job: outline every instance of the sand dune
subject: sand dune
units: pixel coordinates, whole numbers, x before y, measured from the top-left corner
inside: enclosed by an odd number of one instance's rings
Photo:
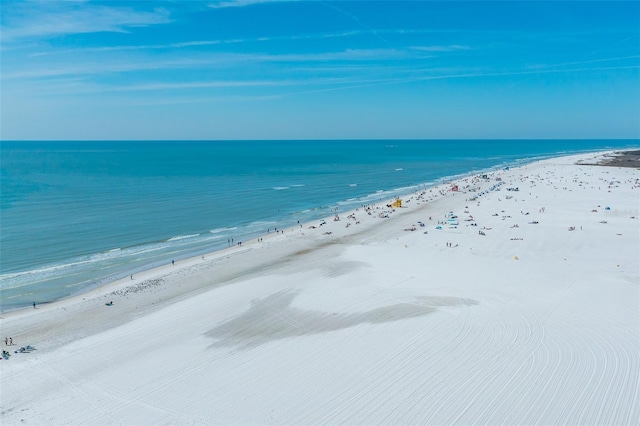
[[[640,424],[640,173],[637,169],[574,164],[596,162],[602,153],[552,159],[457,181],[458,193],[447,184],[405,197],[402,208],[392,209],[385,202],[320,222],[292,228],[237,247],[156,269],[82,296],[33,309],[5,314],[0,323],[3,335],[14,337],[10,361],[0,360],[1,420],[3,424],[556,424],[630,425]],[[15,354],[14,350],[29,343],[38,350]]]

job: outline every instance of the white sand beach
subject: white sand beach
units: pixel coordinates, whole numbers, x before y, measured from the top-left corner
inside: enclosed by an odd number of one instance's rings
[[[388,207],[389,201],[279,232],[221,251],[141,273],[86,294],[47,305],[3,314],[0,321],[4,349],[12,355],[0,361],[0,422],[4,424],[288,424],[391,424],[640,425],[640,169],[575,164],[597,162],[604,153],[548,159],[523,166],[469,177],[404,197],[401,209]],[[27,344],[36,349],[14,353]],[[13,346],[4,346],[5,337],[13,338]]]

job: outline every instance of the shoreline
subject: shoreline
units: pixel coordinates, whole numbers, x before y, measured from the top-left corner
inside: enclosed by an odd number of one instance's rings
[[[224,248],[182,258],[177,263],[177,267],[169,263],[141,270],[124,272],[122,277],[107,281],[98,285],[94,288],[66,297],[36,304],[39,309],[52,308],[69,303],[104,297],[113,293],[135,293],[159,285],[158,281],[183,269],[196,266],[202,262],[205,267],[220,263],[225,260],[249,250],[255,250],[261,238],[267,238],[267,243],[273,240],[273,236],[285,236],[285,234],[266,233],[243,242],[244,246],[238,245]],[[635,153],[640,151],[632,150],[614,150],[554,156],[530,161],[520,165],[499,166],[454,176],[441,178],[441,182],[428,186],[420,184],[414,188],[425,187],[422,192],[436,189],[439,195],[443,196],[442,187],[449,187],[454,184],[485,174],[491,175],[502,170],[525,167],[532,164],[550,160],[566,158],[577,158],[574,164],[590,166],[608,166],[602,162],[610,162],[621,163],[626,165],[613,167],[634,167],[624,160],[624,153],[628,152]],[[23,312],[30,312],[34,309],[28,306],[0,312],[0,319],[10,318]],[[330,222],[334,216],[328,216],[301,225],[301,229],[307,229],[311,226],[324,222]],[[401,195],[397,198],[411,198],[421,191],[418,190]],[[377,201],[373,206],[390,204],[395,200],[391,198],[384,201]],[[339,213],[347,216],[358,212],[362,208],[358,208]],[[298,231],[298,227],[287,227],[288,232]],[[403,213],[408,209],[406,205],[398,213]],[[437,197],[427,201],[436,202]],[[414,203],[410,208],[416,208]],[[368,223],[369,227],[374,224]]]
[[[640,371],[640,359],[633,347],[638,343],[638,277],[640,241],[637,234],[640,175],[636,168],[597,167],[575,163],[599,160],[614,151],[555,157],[487,173],[486,179],[476,173],[402,197],[402,208],[387,207],[391,200],[330,217],[262,236],[232,247],[148,270],[82,294],[45,305],[2,313],[0,320],[3,332],[19,346],[32,345],[38,349],[29,354],[13,354],[8,362],[0,361],[3,389],[19,389],[6,400],[7,411],[0,415],[11,425],[19,419],[18,408],[27,406],[31,422],[50,418],[63,423],[75,422],[66,414],[72,405],[78,409],[77,423],[93,411],[96,422],[135,423],[135,403],[112,422],[90,407],[67,402],[61,409],[46,404],[48,392],[60,386],[73,393],[68,383],[91,381],[93,387],[110,374],[127,384],[126,372],[137,362],[161,366],[168,346],[182,348],[175,367],[191,365],[204,382],[184,372],[171,385],[178,392],[216,382],[216,396],[228,402],[231,411],[213,415],[202,398],[191,404],[194,422],[255,423],[272,407],[287,408],[270,423],[353,423],[354,419],[338,409],[330,419],[306,405],[295,385],[304,376],[313,388],[348,394],[360,382],[340,381],[362,368],[374,380],[396,377],[423,377],[422,381],[407,381],[388,407],[363,383],[361,399],[376,406],[370,417],[358,417],[358,422],[410,422],[409,392],[417,392],[426,401],[459,394],[446,387],[457,380],[433,376],[451,362],[461,375],[458,379],[471,393],[491,384],[494,393],[511,392],[504,399],[517,408],[522,401],[509,398],[535,391],[539,402],[545,400],[547,385],[573,392],[574,386],[588,386],[580,372],[586,370],[579,357],[576,370],[548,360],[592,350],[591,367],[616,381],[616,397],[602,380],[591,386],[609,404],[624,404],[628,418],[614,417],[616,409],[591,413],[587,423],[634,422],[640,411],[632,390],[639,386],[628,376]],[[577,422],[591,399],[576,395],[574,412],[552,407],[553,418],[539,417],[544,413],[522,409],[523,417],[510,420],[506,412],[497,419],[504,423]],[[269,384],[290,376],[293,381],[279,386],[291,403],[259,403],[253,415],[232,410],[247,392],[262,392],[259,400],[269,400]],[[166,375],[161,368],[134,375],[141,391],[131,393],[156,405],[161,401],[147,391]],[[120,338],[141,350],[110,365],[107,352]],[[231,375],[227,383],[225,371],[235,371],[236,361],[255,372],[270,371],[244,384]],[[477,398],[458,390],[460,396],[451,407],[453,413]],[[420,418],[420,423],[447,423],[440,411],[426,410],[434,417]],[[49,374],[52,363],[70,377],[62,383]],[[325,376],[316,361],[325,358],[335,362]],[[310,398],[316,404],[340,403],[327,395]],[[45,376],[24,381],[27,368]],[[478,419],[488,400],[469,411]],[[526,371],[541,371],[536,386]],[[137,421],[147,424],[159,418],[152,416]],[[387,362],[402,353],[403,363]],[[281,356],[288,360],[284,371],[278,363]],[[186,419],[173,414],[168,418],[177,423]],[[559,368],[565,368],[565,375],[553,374]],[[86,380],[74,376],[86,370]],[[347,362],[349,370],[334,369]],[[457,183],[459,192],[449,191]]]
[[[591,155],[590,151],[580,153],[547,155],[518,160],[509,164],[495,165],[491,167],[439,178],[435,182],[412,185],[410,192],[402,192],[403,188],[388,190],[383,192],[398,193],[397,197],[407,197],[421,190],[435,188],[475,175],[491,173],[507,167],[521,167],[533,163],[559,157]],[[38,306],[45,306],[69,299],[73,299],[97,292],[106,287],[126,281],[132,274],[136,276],[148,276],[147,272],[157,269],[161,269],[166,264],[159,264],[158,260],[150,264],[130,270],[124,270],[108,276],[98,278],[91,284],[78,291],[66,296],[44,301],[37,301]],[[234,247],[228,246],[208,251],[198,250],[190,253],[186,252],[179,254],[174,258],[180,262],[193,260],[202,256],[210,257]],[[615,154],[635,152],[634,148],[629,149],[597,151],[604,156],[602,161],[616,161],[624,167],[632,167],[631,163],[616,158]],[[0,310],[0,316],[18,311],[30,309],[32,304],[28,303],[23,306],[10,308],[6,310]],[[329,218],[332,216],[326,216],[304,223],[304,227]],[[265,234],[256,235],[254,232],[248,242],[269,235]],[[343,214],[349,214],[355,210],[349,207]],[[380,200],[374,203],[388,202],[394,199]]]
[[[271,244],[278,243],[278,252],[268,257],[267,262],[262,262],[258,268],[254,267],[248,270],[268,270],[268,262],[295,255],[296,251],[315,249],[323,244],[306,238],[295,238],[307,236],[302,230],[311,233],[309,228],[314,226],[319,229],[322,222],[331,223],[333,216],[327,216],[316,221],[305,223],[299,227],[289,227],[281,233],[267,233],[237,245],[182,259],[174,265],[169,263],[136,272],[132,279],[127,275],[78,294],[37,305],[37,309],[33,309],[29,306],[8,311],[0,312],[0,321],[22,316],[28,317],[41,311],[66,310],[66,306],[97,301],[132,296],[149,292],[160,293],[159,297],[149,305],[140,307],[135,303],[128,303],[127,319],[140,313],[154,310],[171,302],[222,285],[231,284],[235,278],[250,275],[256,272],[247,272],[235,261],[236,257],[243,254],[247,255],[254,250],[269,249]],[[431,198],[425,203],[433,203],[453,194],[448,191],[451,186],[485,174],[493,176],[506,170],[516,170],[533,164],[549,161],[575,158],[575,164],[592,161],[597,163],[623,151],[607,151],[552,157],[523,164],[519,166],[507,166],[491,171],[483,170],[461,176],[456,179],[445,181],[422,191],[436,191],[435,198]],[[207,269],[229,267],[233,271],[219,276],[210,284],[199,282],[195,285],[180,285],[178,289],[168,289],[165,281],[173,281],[184,272],[189,273],[200,268]],[[393,210],[391,218],[396,219],[416,209],[421,203],[415,203],[408,206],[406,202],[400,210],[386,208],[386,214]],[[349,232],[342,232],[337,236],[321,234],[320,239],[329,240],[350,236],[356,228]],[[379,221],[369,221],[363,226],[359,225],[358,231],[364,232],[380,225]],[[371,204],[379,209],[392,203],[394,199]],[[488,184],[483,188],[468,194],[474,196],[494,185]],[[412,200],[418,191],[405,194],[402,198]],[[358,213],[362,208],[341,213],[346,216]],[[280,244],[283,240],[288,242],[290,246],[284,247]],[[314,232],[314,237],[318,238],[318,232]],[[459,196],[466,193],[459,191]],[[594,163],[583,163],[590,166]],[[260,238],[267,241],[260,242]]]

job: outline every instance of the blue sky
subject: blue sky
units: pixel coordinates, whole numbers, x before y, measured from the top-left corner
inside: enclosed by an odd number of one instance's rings
[[[242,139],[437,138],[640,138],[640,1],[469,2],[457,1],[349,1],[345,2],[232,0],[214,1],[1,1],[1,130],[1,139]]]

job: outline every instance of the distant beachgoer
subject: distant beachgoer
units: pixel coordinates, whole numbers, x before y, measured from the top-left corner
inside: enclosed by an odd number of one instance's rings
[[[4,340],[5,342],[6,347],[8,344],[8,339],[6,336]]]
[[[172,265],[174,266],[175,265],[175,261],[173,259],[172,261]]]
[[[130,279],[133,280],[133,276],[131,273]]]
[[[36,303],[34,300],[33,303],[32,302],[33,305],[34,310],[36,307]]]
[[[13,345],[13,341],[11,337],[9,339],[9,345]]]

